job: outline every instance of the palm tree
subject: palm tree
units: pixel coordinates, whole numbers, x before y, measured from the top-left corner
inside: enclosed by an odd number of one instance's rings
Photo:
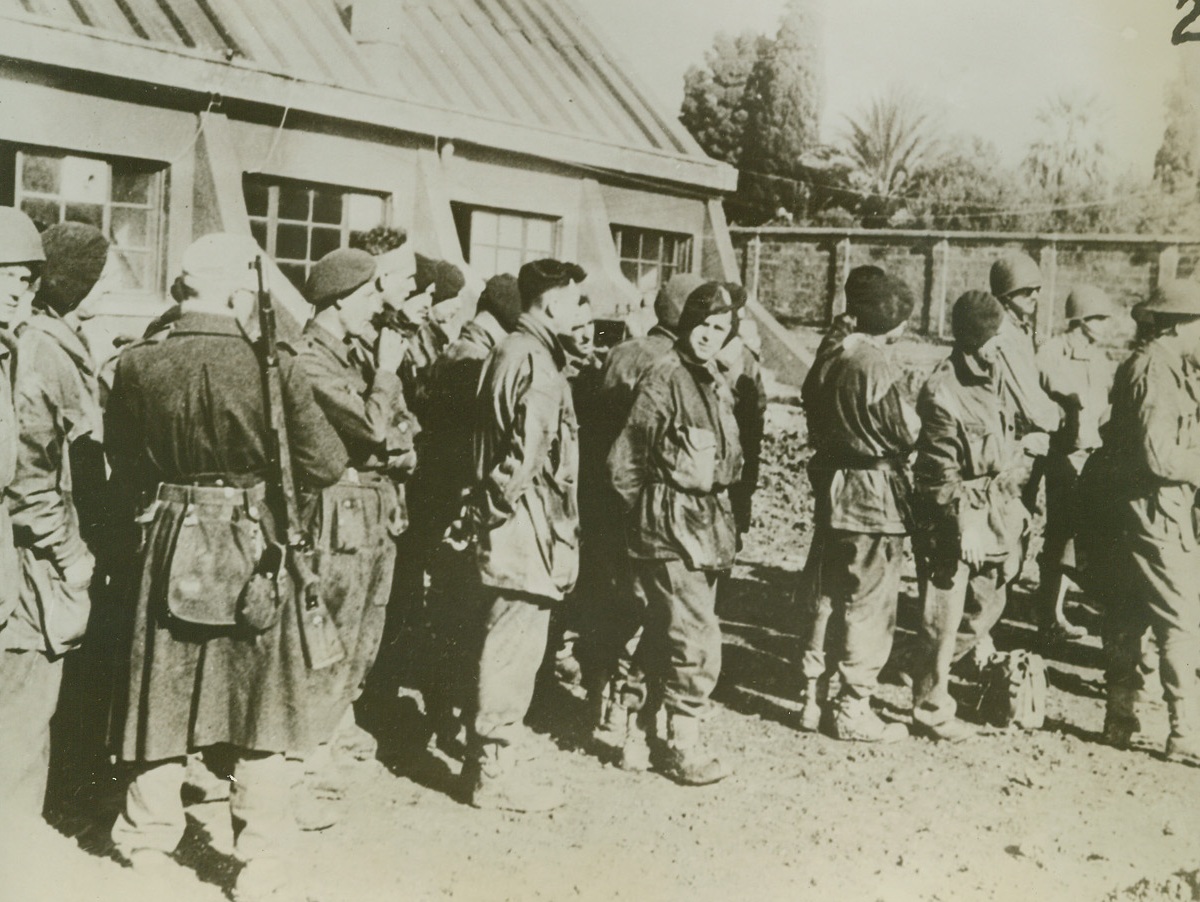
[[[1029,148],[1023,164],[1024,170],[1052,203],[1062,203],[1102,184],[1106,175],[1107,151],[1104,130],[1104,116],[1095,96],[1063,94],[1051,99],[1037,114],[1039,133]]]
[[[901,91],[894,90],[873,100],[865,111],[856,118],[848,118],[848,132],[843,136],[842,149],[853,165],[855,180],[862,191],[882,200],[890,200],[900,196],[909,180],[936,151],[937,141],[932,117],[913,96]]]

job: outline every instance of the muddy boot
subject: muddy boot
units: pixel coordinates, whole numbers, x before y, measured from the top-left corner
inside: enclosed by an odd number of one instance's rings
[[[902,723],[891,723],[883,721],[871,708],[869,699],[843,695],[837,699],[833,722],[833,736],[839,740],[888,743],[902,740],[908,737],[908,729]]]
[[[657,763],[658,770],[669,778],[682,785],[699,786],[715,783],[727,777],[732,772],[718,758],[707,750],[700,739],[700,725],[695,717],[672,717],[668,718],[666,742],[662,744]]]
[[[1130,748],[1132,739],[1141,729],[1141,724],[1135,712],[1136,691],[1129,687],[1109,687],[1107,692],[1106,709],[1103,731],[1103,742],[1117,749],[1126,750]]]
[[[1200,730],[1192,702],[1187,700],[1168,701],[1171,731],[1166,744],[1165,754],[1168,761],[1200,767]]]
[[[828,681],[824,678],[806,679],[803,705],[800,715],[800,729],[806,732],[816,732],[820,728],[823,708],[827,701],[828,689]]]
[[[468,803],[475,808],[530,813],[549,811],[564,805],[565,798],[560,789],[550,784],[536,781],[532,768],[517,761],[511,750],[505,747],[490,743],[465,763],[462,776]]]
[[[631,772],[643,772],[649,769],[651,755],[648,735],[641,722],[641,711],[627,711],[624,735],[617,762],[618,766],[623,770]]]
[[[928,724],[914,720],[914,731],[917,735],[940,742],[960,742],[974,737],[979,734],[978,728],[958,718],[952,718],[941,723],[935,724]]]

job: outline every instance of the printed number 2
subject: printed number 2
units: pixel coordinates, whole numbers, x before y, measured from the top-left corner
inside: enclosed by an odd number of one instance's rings
[[[1177,24],[1172,34],[1172,44],[1176,45],[1192,41],[1200,41],[1200,32],[1191,32],[1186,29],[1200,18],[1200,0],[1177,0],[1177,9],[1181,9],[1190,2],[1191,8]]]

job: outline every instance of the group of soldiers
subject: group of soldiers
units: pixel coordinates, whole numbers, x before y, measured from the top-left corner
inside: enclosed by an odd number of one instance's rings
[[[562,788],[540,782],[534,760],[545,743],[524,725],[542,670],[593,704],[597,738],[630,770],[651,767],[683,784],[711,783],[728,773],[698,728],[719,673],[721,643],[715,596],[747,526],[766,401],[756,354],[737,332],[747,297],[738,286],[677,275],[656,299],[656,328],[605,355],[596,345],[584,269],[546,258],[488,280],[465,324],[466,280],[456,266],[415,254],[401,232],[371,232],[313,264],[303,289],[311,318],[291,326],[270,292],[279,273],[249,236],[215,233],[188,246],[170,292],[176,304],[109,360],[94,360],[83,326],[110,247],[98,229],[72,222],[39,232],[21,211],[0,207],[1,416],[4,555],[0,617],[0,791],[6,811],[34,825],[42,816],[65,661],[90,658],[74,679],[109,708],[102,741],[128,786],[111,834],[115,850],[148,879],[170,883],[185,825],[184,784],[212,794],[215,770],[229,799],[240,900],[289,898],[287,852],[298,828],[329,825],[300,802],[309,795],[337,796],[340,757],[373,750],[357,718],[395,715],[399,693],[415,689],[423,700],[430,752],[461,760],[462,798],[476,807],[537,812],[563,803]]]
[[[755,338],[741,286],[677,274],[657,294],[650,333],[598,349],[583,268],[547,258],[488,280],[465,324],[466,280],[456,266],[415,254],[399,232],[374,233],[315,262],[302,291],[313,315],[276,339],[272,281],[281,277],[248,235],[209,234],[188,247],[170,293],[177,305],[110,361],[95,361],[80,328],[109,249],[100,231],[70,222],[39,232],[20,211],[0,207],[0,518],[0,722],[0,798],[32,823],[41,817],[63,666],[88,635],[112,691],[106,744],[129,780],[111,836],[117,851],[150,879],[171,880],[185,821],[182,789],[198,752],[224,763],[239,871],[236,899],[289,899],[287,852],[298,823],[296,797],[336,783],[338,754],[372,743],[355,718],[390,716],[403,683],[421,695],[431,751],[461,761],[462,798],[476,807],[539,812],[563,803],[563,788],[542,779],[540,737],[524,725],[542,676],[591,703],[595,740],[624,770],[655,770],[683,785],[713,784],[730,772],[702,731],[722,662],[716,600],[750,524],[767,403]],[[1109,351],[1122,310],[1095,287],[1075,286],[1067,301],[1068,331],[1035,351],[1033,330],[1041,279],[1036,262],[1017,254],[995,262],[989,291],[967,291],[952,308],[954,347],[911,403],[893,347],[915,308],[909,287],[875,266],[853,269],[845,284],[846,308],[823,341],[804,387],[817,527],[804,576],[804,703],[799,726],[851,741],[891,741],[909,733],[871,708],[880,671],[891,655],[906,535],[917,555],[923,610],[919,645],[904,664],[913,686],[913,730],[944,741],[971,735],[949,692],[952,666],[983,661],[1028,547],[1032,509],[1044,477],[1047,514],[1039,608],[1048,641],[1079,637],[1062,604],[1072,581],[1103,601],[1108,669],[1107,741],[1129,746],[1144,632],[1155,633],[1172,726],[1167,757],[1200,764],[1195,688],[1200,636],[1195,500],[1200,473],[1200,285],[1170,281],[1138,308],[1139,342],[1118,370]]]
[[[888,742],[908,735],[906,725],[881,719],[870,704],[893,644],[905,536],[911,536],[923,612],[915,646],[899,656],[899,676],[913,688],[912,730],[936,740],[963,740],[979,730],[958,716],[950,676],[985,684],[988,667],[1029,659],[996,652],[991,636],[1023,566],[1044,479],[1045,529],[1035,601],[1043,648],[1082,637],[1087,631],[1066,619],[1063,602],[1073,583],[1100,609],[1108,691],[1103,739],[1125,749],[1140,729],[1134,704],[1155,657],[1144,649],[1156,644],[1170,720],[1166,759],[1200,766],[1200,552],[1197,547],[1200,496],[1200,282],[1167,279],[1132,310],[1137,332],[1131,353],[1122,337],[1129,314],[1097,286],[1076,284],[1065,300],[1066,331],[1037,346],[1035,339],[1042,278],[1035,260],[1018,252],[994,261],[989,291],[966,291],[950,311],[954,349],[933,371],[910,406],[905,373],[892,349],[915,308],[906,284],[871,265],[851,270],[845,285],[846,308],[824,339],[802,390],[811,446],[810,479],[816,499],[815,532],[802,584],[804,701],[800,726],[849,741]]]

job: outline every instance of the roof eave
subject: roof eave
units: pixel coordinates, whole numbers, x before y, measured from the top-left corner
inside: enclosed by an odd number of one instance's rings
[[[298,79],[286,74],[262,70],[240,59],[224,62],[200,53],[6,18],[0,33],[0,57],[21,63],[89,73],[123,81],[163,86],[204,96],[216,91],[228,99],[292,110],[331,120],[349,121],[396,131],[463,141],[513,153],[660,184],[665,188],[680,186],[711,195],[735,191],[737,178],[735,169],[718,161],[650,151],[428,105],[329,84]],[[112,54],[113,46],[121,47],[121,55]]]

